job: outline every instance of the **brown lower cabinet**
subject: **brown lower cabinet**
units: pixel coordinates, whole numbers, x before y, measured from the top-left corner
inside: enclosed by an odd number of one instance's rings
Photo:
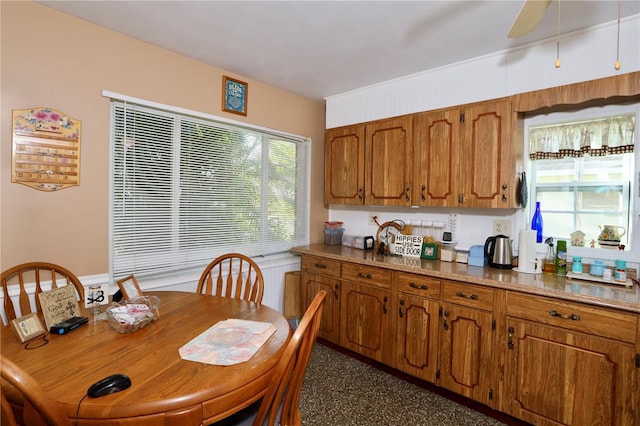
[[[441,303],[442,316],[441,320],[440,357],[440,371],[438,384],[457,393],[493,407],[493,388],[492,381],[496,378],[493,372],[494,332],[492,312],[494,289],[449,281],[444,281],[443,286],[443,299]]]
[[[455,281],[368,265],[302,254],[303,302],[306,308],[319,288],[331,289],[332,302],[324,307],[320,336],[360,354],[536,425],[597,425],[640,426],[640,314],[459,281]]]
[[[318,336],[335,344],[339,344],[340,322],[341,283],[339,279],[341,275],[341,263],[337,261],[324,259],[319,257],[309,256],[303,256],[302,261],[302,286],[301,290],[302,304],[305,310],[308,307],[315,296],[321,290],[327,291]]]
[[[506,410],[514,416],[536,425],[585,425],[589,424],[608,425],[640,425],[638,385],[638,374],[640,358],[636,351],[636,332],[638,325],[638,317],[632,314],[539,297],[510,293],[507,296],[507,323],[508,341],[505,374],[507,384],[505,400],[509,402]]]

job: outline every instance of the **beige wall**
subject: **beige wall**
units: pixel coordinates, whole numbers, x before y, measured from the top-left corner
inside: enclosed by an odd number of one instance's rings
[[[1,50],[0,243],[0,271],[20,262],[39,260],[59,263],[81,276],[108,273],[109,100],[101,95],[104,90],[238,120],[312,138],[311,242],[322,242],[322,223],[328,215],[323,200],[323,146],[325,111],[323,102],[310,100],[178,55],[33,3],[1,1]],[[43,106],[51,107],[82,121],[80,185],[55,192],[42,192],[20,184],[11,183],[11,110]],[[221,81],[224,73],[249,83],[248,117],[221,112]]]

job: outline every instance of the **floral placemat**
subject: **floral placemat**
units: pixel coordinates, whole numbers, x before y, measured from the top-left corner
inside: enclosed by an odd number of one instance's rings
[[[229,319],[217,323],[180,348],[179,352],[182,359],[216,365],[232,365],[245,362],[251,358],[277,329],[272,323],[235,319]]]

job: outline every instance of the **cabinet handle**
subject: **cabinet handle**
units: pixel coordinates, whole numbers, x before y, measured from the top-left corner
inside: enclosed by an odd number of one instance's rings
[[[371,274],[367,274],[360,272],[357,273],[358,277],[367,279],[371,279],[372,278]]]
[[[514,346],[513,339],[513,334],[515,333],[515,329],[513,327],[509,327],[508,330],[508,348],[511,350],[513,350],[515,345]]]
[[[338,297],[339,285],[337,284],[335,284],[334,296],[335,300],[338,300],[339,296]]]
[[[363,194],[362,196],[363,190],[363,188],[359,188],[358,191],[358,197],[361,201],[363,198]]]
[[[411,186],[409,185],[408,184],[405,188],[405,199],[406,201],[410,201],[411,197],[410,196]]]
[[[468,299],[477,300],[480,298],[478,296],[474,294],[470,295],[470,296],[465,294],[462,292],[458,292],[455,294],[459,297],[460,297]]]
[[[554,310],[550,310],[552,311],[549,311],[550,316],[554,317],[558,317],[562,319],[567,319],[575,321],[579,321],[580,320],[580,316],[575,314],[562,314]]]
[[[422,290],[428,290],[428,286],[423,284],[424,285],[419,285],[412,282],[408,285],[412,288]]]
[[[403,311],[404,301],[402,300],[400,300],[399,315],[400,318],[403,318],[404,314]]]
[[[327,266],[324,264],[318,263],[317,262],[314,266],[319,269],[326,269]]]
[[[444,315],[444,319],[443,326],[444,330],[448,330],[449,328],[448,321],[447,321],[449,314],[449,313],[446,309],[443,314]]]
[[[426,196],[425,193],[426,189],[426,185],[422,185],[421,190],[421,200],[424,201],[426,200]]]
[[[387,305],[388,298],[386,295],[383,299],[383,313],[386,314],[387,314],[387,308],[386,303]]]

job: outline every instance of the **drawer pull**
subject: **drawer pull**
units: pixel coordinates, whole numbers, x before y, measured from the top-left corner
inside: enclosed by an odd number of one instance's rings
[[[314,266],[319,269],[325,269],[328,267],[324,264],[320,263],[315,263],[315,265]]]
[[[580,320],[580,316],[579,315],[571,314],[562,314],[554,310],[550,310],[552,311],[549,311],[550,316],[554,317],[558,317],[563,319],[567,319],[575,321],[579,321]]]
[[[468,299],[477,300],[480,298],[478,296],[474,294],[470,295],[470,296],[465,294],[462,292],[458,292],[455,294],[459,297],[460,297]]]
[[[412,288],[422,290],[428,290],[428,286],[423,284],[424,285],[419,285],[412,282],[408,285]]]
[[[367,274],[360,272],[357,273],[358,277],[367,279],[371,279],[372,278],[371,274]]]

